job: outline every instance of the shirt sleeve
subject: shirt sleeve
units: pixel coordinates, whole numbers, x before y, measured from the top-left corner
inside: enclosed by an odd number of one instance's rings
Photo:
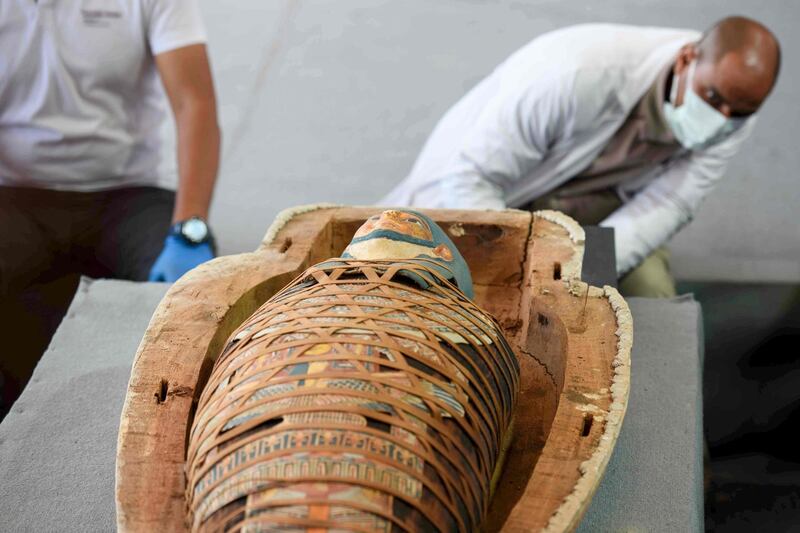
[[[154,55],[194,44],[203,43],[207,41],[206,33],[197,0],[151,0],[148,5],[147,20],[147,36],[149,45]]]
[[[664,244],[693,218],[703,200],[723,176],[729,160],[737,153],[742,143],[751,131],[754,120],[750,120],[748,125],[725,141],[706,150],[693,152],[675,161],[630,201],[606,218],[600,225],[615,228],[617,272],[620,276],[637,266],[653,251]]]
[[[516,181],[526,178],[545,157],[553,144],[564,132],[568,116],[572,113],[570,101],[572,77],[571,73],[548,82],[541,81],[524,87],[512,86],[509,90],[501,91],[489,102],[467,134],[462,145],[438,176],[438,207],[453,208],[502,209],[506,207],[505,193]]]

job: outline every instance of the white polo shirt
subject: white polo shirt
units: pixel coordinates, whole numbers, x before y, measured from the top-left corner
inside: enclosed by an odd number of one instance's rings
[[[79,191],[91,191],[138,185],[152,185],[175,189],[175,176],[158,176],[161,151],[159,132],[165,109],[165,100],[154,60],[155,55],[188,45],[206,42],[205,33],[196,0],[0,0],[0,186],[20,186]]]

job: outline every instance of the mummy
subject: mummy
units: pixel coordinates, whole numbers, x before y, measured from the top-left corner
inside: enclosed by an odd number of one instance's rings
[[[201,396],[190,431],[186,466],[189,519],[195,531],[477,531],[487,516],[493,481],[501,468],[504,445],[509,438],[519,382],[519,364],[495,320],[473,303],[472,283],[466,263],[448,236],[430,218],[412,211],[389,210],[370,218],[360,227],[342,256],[310,267],[257,310],[229,337]]]

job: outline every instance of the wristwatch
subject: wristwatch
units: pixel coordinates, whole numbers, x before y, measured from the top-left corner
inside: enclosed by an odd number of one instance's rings
[[[192,218],[177,222],[171,227],[170,234],[178,237],[188,244],[193,245],[197,245],[205,243],[210,243],[214,248],[214,240],[208,225],[205,220],[196,216],[190,217]]]

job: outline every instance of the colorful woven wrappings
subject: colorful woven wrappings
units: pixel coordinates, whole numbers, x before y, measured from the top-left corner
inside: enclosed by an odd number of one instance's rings
[[[490,483],[510,421],[518,389],[519,365],[496,323],[424,259],[397,261],[361,261],[342,258],[311,267],[254,313],[229,339],[202,393],[191,430],[187,458],[187,494],[191,523],[196,530],[285,531],[475,531],[487,513]],[[408,281],[414,274],[436,282],[424,288]]]

